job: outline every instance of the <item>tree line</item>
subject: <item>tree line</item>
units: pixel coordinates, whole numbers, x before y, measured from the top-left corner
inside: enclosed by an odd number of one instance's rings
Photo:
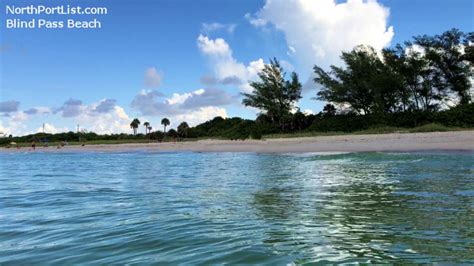
[[[287,133],[306,131],[326,132],[330,131],[349,132],[359,131],[381,126],[410,128],[430,123],[436,123],[449,127],[474,127],[474,108],[471,94],[474,60],[474,33],[464,33],[457,29],[451,29],[441,34],[432,36],[425,35],[413,37],[413,40],[378,51],[371,47],[362,45],[341,54],[342,66],[331,66],[329,71],[314,65],[314,80],[315,99],[328,102],[319,114],[305,114],[299,110],[297,103],[302,97],[302,85],[296,73],[292,72],[288,77],[278,60],[274,57],[258,74],[260,80],[249,83],[253,90],[249,93],[243,93],[242,105],[256,108],[261,111],[255,121],[238,118],[225,119],[218,117],[191,128],[184,122],[178,126],[175,136],[179,138],[218,137],[234,139],[259,138],[264,134]]]
[[[296,105],[302,97],[302,85],[295,71],[287,77],[285,71],[276,58],[272,59],[258,75],[260,80],[249,83],[254,90],[249,93],[243,93],[242,105],[256,108],[261,111],[256,120],[218,117],[191,128],[186,122],[181,122],[176,129],[165,130],[171,123],[166,117],[160,121],[164,131],[154,130],[149,122],[143,122],[144,134],[137,133],[141,122],[136,118],[129,123],[134,135],[123,134],[101,135],[90,133],[82,136],[87,139],[135,139],[145,137],[154,140],[194,138],[201,137],[217,137],[231,139],[261,138],[263,134],[288,133],[306,131],[326,132],[330,131],[349,132],[384,126],[409,128],[431,123],[437,123],[447,126],[472,128],[474,124],[474,105],[472,101],[474,54],[474,32],[465,33],[453,28],[441,34],[432,36],[425,35],[413,37],[413,40],[378,51],[368,46],[359,46],[340,55],[343,66],[331,66],[328,71],[316,65],[313,67],[315,99],[328,102],[319,114],[303,114]],[[71,132],[56,134],[61,138],[77,138],[76,133]],[[31,135],[17,138],[18,140],[32,138]],[[0,140],[0,144],[7,140]]]
[[[316,95],[316,99],[328,102],[322,111],[327,115],[345,114],[350,115],[376,115],[380,117],[395,113],[436,112],[459,105],[471,104],[471,89],[472,85],[474,50],[474,33],[464,33],[454,28],[439,35],[431,36],[426,35],[414,37],[414,40],[385,49],[380,52],[369,46],[358,46],[351,51],[342,53],[341,58],[344,66],[331,66],[328,72],[315,64],[314,69],[314,83],[319,89]],[[263,116],[284,131],[294,122],[303,118],[296,105],[301,96],[301,84],[296,73],[291,73],[290,78],[285,80],[285,72],[277,60],[273,59],[259,74],[260,81],[251,83],[253,93],[244,93],[243,105],[260,109]]]

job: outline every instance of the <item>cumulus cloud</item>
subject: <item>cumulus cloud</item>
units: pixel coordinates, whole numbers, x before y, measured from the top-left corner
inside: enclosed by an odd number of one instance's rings
[[[171,124],[178,125],[181,121],[186,121],[190,126],[194,126],[206,121],[210,120],[217,116],[224,118],[226,118],[227,114],[225,109],[221,107],[211,106],[201,107],[196,110],[189,112],[175,115],[171,117],[171,121],[177,121]]]
[[[238,95],[233,96],[223,90],[214,88],[206,88],[180,94],[175,93],[168,97],[154,90],[142,90],[132,101],[131,106],[145,116],[153,116],[168,117],[172,122],[172,126],[176,126],[180,122],[185,121],[192,125],[198,124],[218,116],[226,117],[227,115],[224,107],[237,102]]]
[[[64,104],[60,107],[55,109],[54,111],[55,115],[56,113],[60,113],[63,117],[75,117],[79,115],[84,111],[86,107],[83,104],[81,100],[73,99],[72,98],[63,103]]]
[[[225,31],[231,34],[233,33],[237,25],[235,24],[224,24],[215,22],[213,23],[203,23],[200,31],[206,34],[210,34],[211,32],[218,31]]]
[[[36,132],[43,132],[43,129],[45,133],[54,134],[63,132],[67,132],[70,130],[66,127],[58,128],[56,127],[52,124],[48,123],[44,123],[44,129],[43,126],[37,128]]]
[[[101,101],[100,102],[93,110],[94,112],[103,113],[107,113],[114,109],[116,105],[116,100],[114,99],[105,99]]]
[[[0,113],[8,113],[17,112],[19,107],[20,102],[11,100],[9,101],[4,101],[0,102]]]
[[[28,109],[23,112],[27,114],[28,115],[47,114],[51,113],[51,109],[48,107],[34,107],[29,109]]]
[[[211,81],[215,83],[220,83],[226,85],[238,85],[241,90],[247,92],[249,87],[248,82],[250,80],[255,80],[259,71],[263,70],[264,64],[263,59],[260,59],[250,62],[247,66],[242,63],[237,61],[233,56],[231,48],[225,40],[221,38],[211,39],[208,37],[203,35],[199,35],[197,42],[199,50],[209,59],[214,75],[212,79],[208,76],[203,80],[207,82]]]
[[[314,111],[310,109],[304,109],[303,113],[306,115],[313,115],[314,113]]]
[[[86,104],[77,99],[69,99],[63,103],[60,107],[51,109],[47,107],[35,107],[22,111],[12,112],[9,116],[5,116],[0,119],[0,132],[5,134],[22,135],[33,134],[31,133],[42,132],[43,128],[41,124],[45,121],[45,131],[48,133],[56,133],[68,131],[68,127],[57,127],[50,122],[54,117],[54,121],[60,121],[61,124],[73,124],[75,129],[76,124],[80,124],[81,128],[101,134],[121,133],[129,131],[130,118],[122,107],[118,106],[115,99],[103,99],[97,102]],[[32,116],[38,116],[33,121]],[[41,115],[46,115],[43,117],[38,117]],[[29,123],[30,119],[33,123]]]
[[[149,91],[143,90],[134,98],[131,105],[134,109],[139,110],[142,114],[147,116],[168,115],[176,115],[192,111],[192,109],[198,109],[202,107],[219,106],[224,106],[236,102],[238,96],[232,96],[222,89],[209,88],[207,89],[201,89],[181,94],[177,93],[172,94],[170,98],[165,98],[162,94],[156,91],[150,90]]]
[[[304,69],[310,70],[314,64],[326,68],[333,64],[341,65],[340,57],[341,51],[347,51],[358,45],[363,44],[372,46],[376,49],[381,49],[389,45],[394,35],[393,27],[388,27],[387,22],[389,15],[389,10],[375,0],[364,1],[360,0],[348,0],[344,2],[332,0],[321,0],[317,1],[305,0],[273,1],[267,0],[263,8],[254,15],[245,15],[250,23],[260,27],[268,24],[283,32],[289,49],[289,54],[295,57]]]
[[[221,38],[218,38],[214,40],[208,38],[208,37],[201,34],[201,35],[198,36],[198,46],[199,48],[204,54],[216,57],[222,57],[227,59],[231,59],[232,57],[232,52],[229,46],[225,40]]]
[[[205,75],[201,77],[200,80],[201,83],[207,85],[215,85],[219,83],[219,80],[213,76],[211,75]]]
[[[105,113],[93,114],[90,112],[84,113],[79,116],[75,118],[75,122],[79,123],[81,127],[89,131],[95,132],[101,134],[107,134],[129,132],[130,128],[129,124],[131,120],[130,118],[122,107],[115,105],[109,112]],[[90,108],[95,108],[98,103],[92,104]]]
[[[81,100],[73,99],[68,99],[61,107],[54,109],[54,114],[59,114],[65,118],[73,119],[74,123],[79,123],[82,128],[101,134],[121,133],[127,131],[129,127],[130,119],[123,108],[117,105],[116,99],[105,99],[89,104],[84,104]]]
[[[267,21],[265,19],[256,17],[251,15],[250,13],[246,13],[244,17],[248,20],[249,23],[256,27],[262,27],[266,25],[267,23]]]
[[[95,116],[99,114],[109,113],[114,110],[117,105],[115,99],[103,99],[96,103],[93,103],[89,105],[83,104],[82,100],[73,99],[71,98],[63,103],[63,105],[59,107],[54,109],[53,114],[59,114],[63,117],[68,118],[77,117],[83,115]],[[32,114],[36,114],[40,109],[36,108],[33,108],[26,111],[27,113]]]
[[[419,45],[415,44],[406,47],[405,51],[404,51],[406,55],[411,56],[421,56],[425,55],[426,52],[424,48]]]
[[[0,133],[3,135],[7,135],[11,134],[15,136],[25,134],[26,130],[27,130],[27,126],[25,123],[29,118],[29,117],[26,113],[21,111],[16,111],[18,112],[12,112],[9,116],[5,116],[0,119]]]
[[[203,107],[208,107],[209,105],[216,106],[223,106],[231,104],[237,102],[237,96],[232,96],[224,91],[219,89],[211,88],[206,89],[200,89],[199,94],[195,94],[188,98],[183,102],[182,107],[185,109],[191,109]]]
[[[163,74],[160,72],[158,72],[156,68],[152,67],[150,67],[145,71],[144,80],[144,85],[147,87],[152,88],[156,88],[160,86],[161,84]]]

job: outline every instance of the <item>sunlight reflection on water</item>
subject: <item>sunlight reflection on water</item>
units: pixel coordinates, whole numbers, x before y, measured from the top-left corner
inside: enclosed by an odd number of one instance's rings
[[[0,154],[0,263],[24,264],[51,263],[65,264],[82,263],[110,264],[115,263],[232,263],[264,263],[268,264],[349,262],[392,263],[426,263],[441,262],[474,263],[473,247],[474,223],[472,217],[474,197],[473,154],[450,153],[339,153],[287,154],[223,153],[111,153],[29,154]]]

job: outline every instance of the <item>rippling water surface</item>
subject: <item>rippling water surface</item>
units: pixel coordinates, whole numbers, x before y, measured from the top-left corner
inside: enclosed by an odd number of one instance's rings
[[[298,264],[338,262],[457,263],[474,264],[474,159],[472,154],[414,153],[375,153],[276,155],[245,153],[82,153],[60,154],[26,153],[22,154],[0,154],[0,264],[49,263],[63,264],[90,263],[100,264],[123,263],[232,263]]]

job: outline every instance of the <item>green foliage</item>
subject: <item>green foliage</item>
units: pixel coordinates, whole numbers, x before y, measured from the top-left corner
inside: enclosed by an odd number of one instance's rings
[[[344,132],[349,132],[364,131],[379,127],[408,128],[413,128],[432,123],[440,124],[446,127],[474,128],[474,104],[472,104],[460,105],[447,110],[437,112],[423,111],[411,111],[392,113],[380,114],[360,115],[352,113],[327,117],[322,115],[318,115],[311,126],[306,131],[327,132],[331,132],[335,131]]]
[[[410,111],[394,113],[362,115],[351,113],[328,116],[323,113],[316,115],[307,115],[295,113],[292,119],[297,121],[302,126],[301,130],[295,126],[297,122],[293,122],[292,128],[285,130],[269,122],[265,115],[260,115],[255,121],[238,118],[225,118],[218,117],[191,128],[185,123],[180,124],[179,133],[174,129],[170,129],[166,134],[160,131],[149,132],[148,138],[142,134],[123,134],[99,135],[93,132],[83,133],[68,132],[55,134],[39,133],[25,136],[8,138],[0,138],[0,145],[4,146],[11,142],[26,143],[33,141],[40,143],[57,143],[62,141],[96,143],[114,143],[156,141],[162,141],[179,138],[213,138],[236,139],[261,139],[263,135],[267,137],[276,136],[280,137],[303,136],[315,136],[331,134],[351,133],[364,134],[385,133],[401,131],[416,132],[441,131],[464,128],[474,128],[474,103],[454,107],[448,110],[438,112],[422,111]]]
[[[225,119],[221,117],[216,117],[211,120],[201,124],[192,129],[196,137],[214,137],[230,139],[245,139],[249,137],[251,129],[254,123],[253,121],[239,118],[229,118]]]
[[[374,49],[370,47],[359,46],[350,52],[343,52],[341,59],[345,62],[346,68],[331,66],[331,71],[327,72],[317,66],[313,67],[317,78],[313,80],[324,87],[318,92],[318,99],[338,103],[346,103],[350,105],[354,111],[360,114],[369,114],[379,112],[394,112],[397,108],[396,104],[398,99],[397,90],[401,86],[398,76],[385,65],[379,57]]]
[[[170,122],[168,118],[163,118],[161,121],[161,125],[163,125],[164,129],[163,133],[164,132],[166,135],[166,127],[170,125]]]
[[[150,123],[148,122],[144,122],[143,125],[145,128],[145,134],[149,133],[148,132],[148,128],[150,127]]]
[[[263,134],[262,133],[262,129],[260,128],[260,124],[256,123],[252,128],[250,132],[250,136],[252,139],[259,140],[261,139]]]
[[[285,80],[285,74],[283,69],[278,62],[275,58],[270,60],[270,64],[266,65],[259,74],[260,81],[249,83],[253,88],[253,93],[243,93],[244,98],[242,102],[245,106],[251,106],[259,109],[270,118],[271,122],[278,125],[283,128],[285,123],[286,118],[290,115],[290,112],[294,107],[296,103],[301,97],[301,83],[299,82],[297,74],[293,72],[290,80]]]
[[[251,82],[253,93],[244,93],[243,105],[259,108],[262,112],[255,121],[235,117],[226,119],[218,117],[192,128],[184,121],[176,129],[165,130],[170,124],[169,118],[162,118],[163,131],[151,132],[152,128],[149,122],[143,123],[147,140],[160,141],[179,138],[193,138],[260,139],[264,136],[290,136],[285,133],[291,133],[299,136],[354,132],[363,134],[393,132],[399,130],[414,132],[441,131],[456,128],[474,128],[474,105],[471,101],[470,91],[474,65],[474,33],[463,33],[455,28],[440,35],[415,37],[413,42],[408,42],[391,49],[385,49],[380,56],[372,47],[359,46],[348,52],[344,52],[341,57],[345,64],[345,68],[332,66],[328,72],[317,66],[313,67],[316,77],[314,81],[322,85],[322,89],[317,93],[318,99],[328,102],[321,113],[314,115],[306,115],[298,110],[292,113],[301,95],[302,87],[295,72],[287,80],[283,69],[275,58],[259,73],[260,81]],[[64,141],[112,142],[145,141],[145,135],[136,133],[141,122],[136,117],[130,124],[134,135],[126,134],[98,135],[92,132],[48,134],[40,133],[18,137],[0,138],[0,145],[5,145],[11,142],[28,143],[32,141],[48,143]],[[457,102],[454,96],[460,99],[459,105],[445,110],[447,103]],[[337,111],[333,103],[342,106],[349,106],[349,111],[345,110]]]
[[[327,117],[335,116],[337,111],[336,107],[332,104],[326,104],[323,109],[323,114],[326,118]]]
[[[186,122],[182,122],[177,128],[177,132],[179,137],[183,138],[187,138],[188,136],[189,130],[189,126]]]
[[[469,80],[473,73],[473,64],[469,59],[470,53],[467,54],[467,59],[463,54],[462,50],[460,49],[462,45],[468,47],[468,52],[472,49],[473,33],[466,34],[456,29],[452,29],[439,35],[431,36],[425,35],[415,37],[415,43],[424,49],[426,59],[431,63],[435,78],[436,86],[440,87],[455,93],[459,96],[461,104],[468,104],[471,100],[471,96],[469,92],[471,85]]]
[[[134,135],[138,134],[137,133],[137,130],[141,122],[140,123],[139,119],[135,118],[130,124],[130,126],[133,130]]]
[[[161,131],[153,131],[155,132],[150,132],[149,135],[150,135],[150,139],[153,140],[160,141],[160,142],[164,140],[165,134]]]
[[[178,137],[179,136],[177,131],[174,129],[170,129],[166,134],[167,136],[174,139]]]
[[[410,129],[409,132],[413,133],[428,132],[440,132],[452,130],[452,129],[440,124],[436,123],[431,123],[429,124],[428,124]]]
[[[331,66],[331,70],[327,72],[318,66],[313,67],[317,78],[313,80],[324,87],[317,93],[318,99],[334,103],[349,105],[351,109],[359,114],[390,113],[413,111],[437,111],[454,100],[454,96],[458,96],[460,104],[468,104],[471,100],[470,90],[473,73],[473,49],[472,44],[474,33],[466,33],[453,29],[440,35],[415,37],[413,42],[407,42],[403,45],[398,44],[395,48],[383,50],[381,58],[373,48],[361,46],[355,48],[351,51],[342,53],[341,59],[345,62],[345,67]]]

